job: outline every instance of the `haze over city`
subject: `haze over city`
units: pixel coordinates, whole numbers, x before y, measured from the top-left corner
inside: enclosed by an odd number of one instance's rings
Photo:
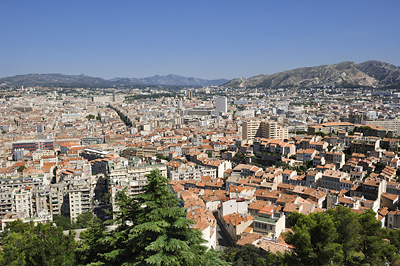
[[[61,2],[47,1],[1,1],[0,33],[2,37],[0,45],[0,77],[32,73],[42,73],[85,74],[104,78],[127,77],[143,77],[172,74],[209,79],[247,77],[259,74],[270,74],[299,67],[336,63],[344,61],[354,61],[358,63],[368,60],[379,60],[400,66],[400,56],[398,49],[400,42],[398,27],[400,19],[397,13],[400,8],[399,1],[291,1],[198,1],[65,1]]]

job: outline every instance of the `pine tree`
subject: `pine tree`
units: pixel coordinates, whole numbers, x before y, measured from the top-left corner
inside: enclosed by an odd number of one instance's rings
[[[90,226],[86,231],[81,232],[80,237],[81,241],[78,244],[76,250],[76,257],[79,265],[104,265],[102,257],[103,253],[109,252],[108,246],[106,240],[105,242],[106,236],[105,226],[97,217],[90,222]]]
[[[108,265],[226,265],[226,263],[218,257],[216,253],[207,251],[203,241],[200,231],[189,227],[194,223],[187,219],[184,209],[178,206],[179,201],[170,190],[168,186],[168,180],[162,176],[158,170],[154,170],[148,176],[148,184],[144,189],[143,193],[132,198],[128,196],[123,192],[118,194],[119,206],[120,210],[117,214],[118,228],[108,237],[98,241],[109,247],[110,251],[101,255],[103,262]]]

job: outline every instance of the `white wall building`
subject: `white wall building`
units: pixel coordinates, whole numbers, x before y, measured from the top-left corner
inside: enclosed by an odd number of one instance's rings
[[[216,115],[220,115],[222,113],[227,113],[227,98],[225,97],[217,97],[215,101],[215,113]]]

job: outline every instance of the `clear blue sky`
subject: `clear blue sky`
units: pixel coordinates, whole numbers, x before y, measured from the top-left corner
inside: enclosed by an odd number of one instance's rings
[[[47,73],[84,74],[106,78],[121,77],[145,77],[155,75],[175,74],[203,78],[224,78],[247,77],[259,74],[269,74],[289,69],[348,61],[361,62],[372,59],[385,61],[400,66],[400,1],[336,0],[294,1],[223,1],[215,0],[154,1],[148,0],[134,1],[68,0],[62,1],[0,0],[0,77],[32,73]]]

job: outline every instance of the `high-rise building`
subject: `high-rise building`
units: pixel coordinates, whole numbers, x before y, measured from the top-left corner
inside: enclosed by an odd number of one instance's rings
[[[24,154],[25,150],[23,148],[21,149],[15,149],[13,152],[13,160],[18,161],[23,158],[25,153]]]
[[[257,133],[260,127],[260,120],[248,120],[242,122],[242,138],[245,139],[252,139],[258,135]]]
[[[276,122],[268,121],[262,121],[260,124],[261,137],[267,138],[270,139],[287,139],[288,137],[288,128],[280,125]]]
[[[183,108],[183,103],[180,99],[177,103],[177,106],[178,110],[182,110]]]
[[[271,139],[288,139],[288,128],[280,125],[276,122],[271,121],[252,119],[253,120],[242,121],[242,139],[252,139],[255,137],[259,137]]]
[[[227,113],[227,98],[225,97],[217,97],[215,101],[215,113],[216,115],[220,115],[222,113]]]

